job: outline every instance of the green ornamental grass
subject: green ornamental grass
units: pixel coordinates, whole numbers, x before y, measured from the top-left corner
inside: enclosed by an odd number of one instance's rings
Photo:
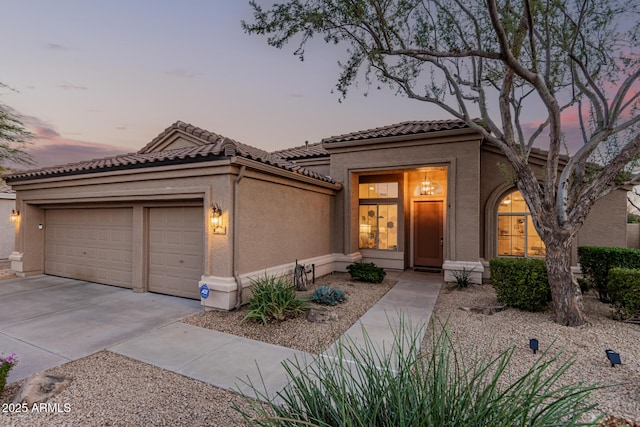
[[[296,317],[305,312],[308,308],[306,301],[298,298],[292,285],[289,280],[284,277],[272,276],[265,275],[264,276],[251,281],[252,285],[251,290],[252,296],[249,302],[249,313],[243,318],[242,322],[250,319],[260,321],[266,324],[271,321],[285,321],[286,319]]]
[[[427,353],[419,349],[421,330],[415,331],[402,322],[396,330],[392,350],[384,353],[374,346],[365,331],[365,343],[359,346],[349,339],[339,341],[334,357],[319,356],[310,366],[299,360],[283,363],[290,381],[289,386],[275,396],[269,396],[251,384],[257,399],[271,403],[264,404],[247,398],[253,409],[248,411],[236,407],[249,424],[263,426],[386,426],[391,427],[408,426],[485,426],[489,427],[510,426],[557,426],[598,425],[598,420],[588,423],[581,423],[582,416],[596,407],[590,396],[592,391],[599,387],[580,384],[561,386],[559,380],[571,365],[572,361],[562,361],[559,354],[549,357],[540,357],[523,376],[510,381],[505,376],[514,351],[513,347],[496,356],[480,357],[465,363],[456,350],[452,339],[443,324],[429,339]]]

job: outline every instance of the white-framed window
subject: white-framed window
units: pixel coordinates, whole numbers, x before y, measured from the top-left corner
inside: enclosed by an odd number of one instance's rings
[[[519,190],[514,190],[503,198],[500,202],[498,209],[498,256],[540,257],[544,257],[546,253],[546,249],[544,243],[538,234],[534,226],[530,212],[522,195]]]

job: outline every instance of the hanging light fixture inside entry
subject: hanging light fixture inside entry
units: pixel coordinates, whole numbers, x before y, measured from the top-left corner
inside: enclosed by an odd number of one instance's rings
[[[425,180],[420,183],[420,195],[422,196],[429,195],[433,195],[435,191],[435,187],[434,183],[427,178],[427,174],[425,171],[424,175],[424,179]]]

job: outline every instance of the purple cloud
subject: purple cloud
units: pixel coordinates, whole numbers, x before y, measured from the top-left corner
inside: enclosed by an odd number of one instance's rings
[[[101,144],[64,137],[49,123],[35,116],[21,116],[20,118],[25,127],[35,134],[31,144],[26,146],[26,151],[32,155],[36,163],[32,168],[40,168],[88,160],[96,158],[108,157],[125,153],[129,150],[106,144]],[[65,132],[66,136],[71,134]]]
[[[66,140],[62,139],[51,144],[39,145],[37,143],[28,150],[36,162],[38,168],[47,167],[77,162],[86,161],[91,159],[109,157],[125,153],[126,151],[117,147],[71,140]]]
[[[45,48],[51,50],[71,50],[67,47],[56,43],[49,43],[45,45]]]
[[[73,85],[69,84],[65,84],[57,86],[59,87],[66,90],[88,90],[88,88],[84,86]]]

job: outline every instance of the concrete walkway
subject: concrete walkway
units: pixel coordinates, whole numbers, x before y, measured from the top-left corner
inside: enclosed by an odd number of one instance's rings
[[[226,389],[240,392],[255,398],[250,382],[260,391],[265,391],[271,398],[287,384],[288,379],[282,364],[285,360],[296,361],[297,366],[308,366],[318,357],[335,357],[335,344],[320,356],[177,322],[109,348],[110,351]],[[364,343],[363,327],[372,343],[381,349],[390,349],[394,341],[393,330],[402,318],[405,325],[416,331],[429,322],[442,282],[442,275],[406,271],[401,273],[390,273],[389,277],[399,279],[398,283],[343,335],[353,342]]]
[[[173,324],[183,318],[198,313],[201,309],[199,301],[150,293],[135,293],[127,289],[52,276],[40,275],[0,282],[0,353],[7,355],[15,352],[18,356],[18,364],[10,372],[7,381],[11,383],[48,369],[86,356],[111,346],[155,330],[161,326]]]

